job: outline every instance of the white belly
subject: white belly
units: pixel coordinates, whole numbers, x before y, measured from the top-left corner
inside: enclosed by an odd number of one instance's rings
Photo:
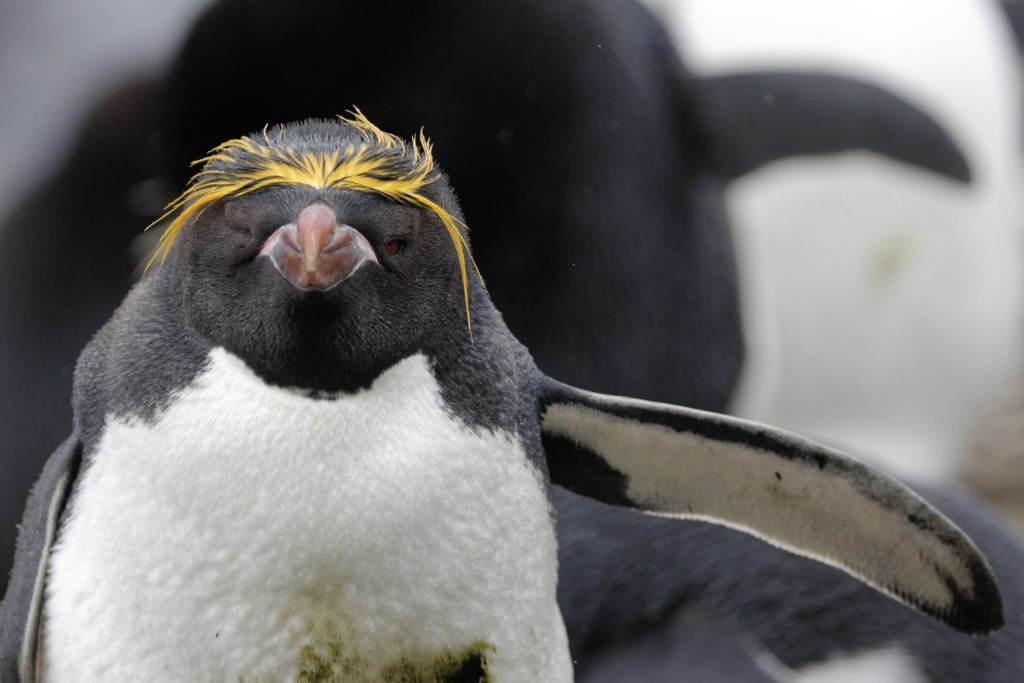
[[[44,617],[43,672],[47,680],[273,681],[284,680],[431,680],[451,662],[481,654],[491,681],[570,681],[572,677],[564,630],[555,600],[557,569],[553,526],[542,480],[509,434],[474,431],[446,413],[425,358],[416,355],[391,368],[368,391],[336,400],[316,400],[264,384],[237,359],[219,348],[211,353],[209,369],[155,423],[109,419],[94,460],[86,470],[51,560]]]

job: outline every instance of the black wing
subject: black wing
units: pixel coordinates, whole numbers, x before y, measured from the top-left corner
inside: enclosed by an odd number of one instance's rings
[[[773,161],[793,156],[826,154],[857,149],[871,152],[936,173],[959,182],[970,182],[971,174],[968,162],[953,138],[936,120],[908,101],[879,87],[851,78],[824,74],[767,71],[742,73],[695,79],[693,114],[706,138],[706,150],[712,165],[724,178],[735,178]]]
[[[646,401],[593,394],[548,380],[541,404],[542,435],[552,482],[598,501],[663,516],[705,520],[739,529],[787,550],[835,566],[879,590],[965,632],[975,634],[996,630],[1003,624],[1002,601],[994,575],[984,556],[961,530],[904,485],[843,454],[784,431],[732,417]]]
[[[4,681],[34,681],[36,652],[46,574],[49,554],[57,533],[57,527],[79,468],[81,447],[76,434],[63,442],[49,459],[29,496],[19,533],[14,566],[4,599],[0,605],[0,678]]]

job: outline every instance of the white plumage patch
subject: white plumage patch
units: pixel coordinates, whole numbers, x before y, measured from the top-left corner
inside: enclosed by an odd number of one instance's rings
[[[861,683],[867,681],[874,683],[926,683],[927,678],[910,655],[897,646],[861,652],[854,655],[840,656],[823,663],[806,667],[785,680],[789,683]]]
[[[554,530],[543,482],[512,435],[472,430],[446,411],[425,357],[413,355],[387,371],[367,391],[333,400],[316,400],[265,384],[234,356],[219,348],[210,353],[208,369],[152,424],[112,417],[80,484],[52,558],[44,617],[43,670],[46,680],[297,680],[315,670],[354,680],[388,680],[389,672],[428,669],[444,659],[479,651],[495,681],[569,681],[572,677],[564,630],[555,600],[556,566]]]

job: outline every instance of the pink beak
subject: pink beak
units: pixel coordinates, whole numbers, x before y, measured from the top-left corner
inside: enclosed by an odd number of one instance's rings
[[[268,256],[280,274],[299,289],[325,291],[335,286],[353,274],[366,262],[379,263],[374,250],[363,234],[348,225],[337,225],[336,216],[332,209],[318,202],[303,209],[295,222],[281,226],[265,241],[259,256]]]

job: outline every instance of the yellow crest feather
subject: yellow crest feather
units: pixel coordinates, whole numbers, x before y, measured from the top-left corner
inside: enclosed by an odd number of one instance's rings
[[[175,216],[167,226],[147,267],[159,259],[162,264],[182,227],[217,202],[277,185],[303,185],[319,189],[345,189],[379,195],[392,201],[431,211],[443,222],[455,247],[462,279],[467,321],[469,326],[469,303],[466,255],[476,270],[468,243],[457,227],[462,224],[443,207],[422,194],[421,190],[441,177],[435,169],[430,142],[421,131],[409,146],[400,137],[380,130],[356,108],[350,118],[338,117],[360,134],[361,139],[328,151],[282,145],[275,141],[266,128],[259,134],[227,141],[193,164],[203,164],[203,169],[193,176],[184,192],[167,206],[164,214],[149,227]],[[282,126],[277,133],[279,141],[283,131]]]

